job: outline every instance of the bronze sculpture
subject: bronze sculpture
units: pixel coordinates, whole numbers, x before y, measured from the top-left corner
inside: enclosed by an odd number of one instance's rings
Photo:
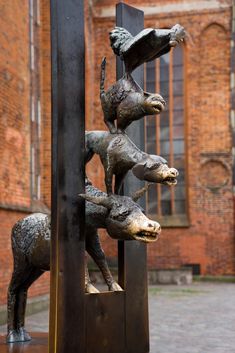
[[[105,72],[105,65],[106,61],[104,57],[101,66],[100,97],[104,115],[104,121],[111,133],[122,132],[134,121],[142,118],[147,115],[152,115],[159,114],[164,109],[165,103],[164,99],[158,94],[146,92],[137,84],[130,74],[126,74],[105,92],[104,88]],[[117,120],[117,127],[115,127],[114,121]]]
[[[110,291],[118,291],[122,290],[118,283],[114,280],[108,267],[105,255],[101,247],[97,230],[99,228],[106,228],[109,235],[115,239],[136,240],[146,242],[153,242],[157,240],[161,230],[159,223],[151,220],[143,213],[141,207],[134,201],[141,196],[143,191],[138,191],[132,198],[125,196],[114,195],[108,196],[103,192],[93,187],[87,180],[86,191],[88,193],[79,196],[86,199],[86,232],[85,234],[86,250],[96,263],[101,271]],[[17,222],[12,230],[12,246],[14,258],[14,269],[8,292],[8,331],[7,342],[27,341],[31,339],[24,326],[25,309],[28,289],[37,278],[50,269],[50,216],[40,213],[35,213]],[[87,293],[97,293],[98,291],[91,283],[89,277],[88,270],[86,269],[85,279],[86,277],[85,289]]]
[[[134,69],[145,62],[153,60],[169,52],[172,47],[174,47],[185,38],[185,31],[183,27],[177,24],[170,29],[159,29],[147,28],[143,30],[134,37],[125,29],[120,27],[115,27],[110,33],[110,43],[113,50],[115,54],[119,56],[123,60],[125,64],[125,68],[127,73],[131,73]]]
[[[114,193],[119,194],[123,181],[128,171],[131,170],[138,179],[168,185],[176,185],[177,181],[178,171],[174,168],[169,168],[166,160],[159,156],[155,155],[150,155],[140,150],[129,138],[126,134],[112,134],[106,131],[88,131],[86,134],[86,163],[92,158],[94,154],[98,154],[104,167],[106,189],[108,194],[112,193],[112,183],[113,175],[115,175],[115,186]]]
[[[100,131],[86,132],[86,163],[90,160],[95,153],[99,155],[105,171],[105,182],[108,195],[92,186],[90,182],[86,181],[86,194],[80,196],[86,200],[86,225],[85,238],[86,250],[95,261],[101,271],[110,291],[118,291],[123,290],[115,280],[109,270],[105,256],[100,244],[97,229],[104,228],[113,239],[136,240],[149,243],[157,240],[161,230],[159,223],[151,220],[144,214],[142,209],[136,202],[146,189],[146,187],[138,191],[132,198],[118,195],[125,175],[131,169],[136,177],[142,180],[169,185],[175,185],[178,172],[175,168],[169,168],[165,159],[156,155],[150,155],[140,150],[128,137],[124,132],[125,128],[133,121],[148,115],[158,114],[164,109],[165,103],[164,99],[158,94],[143,91],[131,76],[131,72],[142,63],[163,55],[184,38],[185,34],[183,27],[176,25],[169,30],[162,30],[148,29],[141,31],[135,38],[123,28],[117,27],[110,33],[111,45],[116,55],[120,56],[125,63],[126,73],[118,82],[105,92],[104,88],[105,72],[105,59],[103,60],[101,69],[100,96],[105,122],[110,132]],[[50,216],[38,212],[17,222],[12,230],[12,245],[14,260],[14,268],[8,292],[8,328],[7,343],[26,341],[31,339],[24,327],[24,318],[28,289],[34,281],[50,268]],[[85,280],[85,289],[87,293],[98,293],[97,289],[92,285],[86,267]],[[112,181],[113,175],[117,176],[113,195]],[[114,120],[118,120],[115,127]]]
[[[102,60],[101,68],[100,91],[100,97],[104,115],[104,121],[111,133],[122,132],[134,121],[142,118],[147,115],[153,115],[161,113],[165,105],[165,101],[159,94],[146,92],[137,84],[130,73],[137,67],[145,62],[155,59],[168,52],[181,41],[183,41],[185,34],[184,28],[178,24],[169,29],[156,29],[148,28],[143,30],[134,37],[124,28],[116,27],[110,33],[110,40],[111,46],[115,54],[119,56],[124,61],[126,72],[124,76],[113,85],[105,92],[104,87],[106,58]],[[113,123],[117,119],[117,126]]]

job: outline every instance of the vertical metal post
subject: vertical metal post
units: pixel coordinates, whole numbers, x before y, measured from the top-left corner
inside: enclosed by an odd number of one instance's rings
[[[84,88],[84,62],[85,58],[84,47],[84,17],[82,0],[51,0],[51,35],[52,57],[52,230],[51,253],[51,293],[49,353],[85,353],[85,347],[84,262],[84,202],[78,198],[78,193],[84,193],[84,113],[85,109]]]
[[[50,330],[49,353],[91,353],[106,352],[145,353],[149,352],[148,332],[146,249],[144,245],[137,242],[125,242],[120,252],[123,256],[123,281],[125,288],[125,292],[109,293],[103,293],[95,295],[84,295],[84,203],[78,199],[77,194],[84,191],[84,167],[83,163],[84,139],[84,27],[83,1],[78,0],[51,0],[52,72],[52,104],[53,108],[52,159],[52,229]],[[120,4],[117,9],[121,14],[116,16],[123,22],[117,24],[124,26],[134,34],[143,28],[143,13],[124,4]],[[132,139],[136,141],[139,146],[143,139],[143,121],[134,124],[129,131]],[[134,77],[139,83],[143,83],[143,69],[135,72]],[[129,28],[129,24],[134,27]]]
[[[126,292],[125,297],[126,339],[127,353],[144,353],[149,352],[149,337],[148,314],[147,268],[147,262],[146,245],[137,241],[125,242],[119,241],[119,270],[120,282],[124,287]],[[116,22],[117,26],[123,27],[129,31],[134,36],[144,28],[144,12],[120,2],[116,8]],[[144,150],[144,118],[131,124],[127,132],[132,141],[135,142],[140,149]],[[124,190],[125,196],[141,187],[142,183],[130,174],[125,181]],[[144,85],[144,72],[143,65],[134,71],[132,76],[142,88]],[[121,60],[117,57],[117,79],[121,78],[124,73],[124,66]],[[141,203],[142,207],[145,207],[145,202],[142,198]]]
[[[144,28],[144,12],[133,7],[127,5],[123,3],[119,3],[116,7],[116,26],[123,27],[129,31],[134,36]],[[140,119],[139,121],[135,121],[128,127],[127,132],[128,135],[134,143],[136,143],[140,149],[145,150],[144,131],[144,119]],[[130,193],[143,186],[142,182],[136,178],[132,177],[132,173],[129,173],[125,182],[125,194]],[[136,82],[142,87],[144,87],[144,69],[143,65],[134,70],[132,75]],[[124,72],[124,65],[122,60],[117,56],[116,75],[118,80],[123,76]],[[144,200],[141,200],[141,204],[144,208]]]

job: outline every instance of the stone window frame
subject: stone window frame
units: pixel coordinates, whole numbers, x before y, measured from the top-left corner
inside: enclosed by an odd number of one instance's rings
[[[31,165],[30,170],[31,178],[31,200],[32,204],[33,204],[41,199],[41,183],[40,160],[40,150],[41,128],[41,108],[40,85],[40,54],[39,56],[40,48],[39,49],[40,41],[40,13],[39,0],[29,0],[29,52],[30,84],[30,126],[31,134],[30,155]]]
[[[166,101],[167,105],[165,111],[161,114],[145,118],[145,149],[147,153],[160,155],[167,160],[169,166],[177,168],[180,173],[176,187],[171,187],[158,184],[150,188],[146,196],[146,201],[147,213],[151,218],[159,221],[163,227],[189,227],[188,212],[186,154],[185,146],[186,142],[186,136],[185,132],[186,124],[186,99],[185,88],[186,84],[185,75],[186,52],[184,44],[178,46],[160,58],[145,65],[145,87],[146,91],[160,93]]]

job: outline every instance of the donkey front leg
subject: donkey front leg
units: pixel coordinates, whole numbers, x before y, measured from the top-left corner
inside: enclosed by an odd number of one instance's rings
[[[108,151],[107,153],[106,160],[104,161],[102,161],[104,167],[105,173],[105,182],[107,194],[109,195],[113,193],[113,187],[112,183],[113,179],[113,162],[112,158],[110,158]]]
[[[85,292],[88,293],[99,293],[99,290],[96,289],[91,282],[87,266],[87,264],[85,264]]]
[[[20,287],[18,291],[18,295],[17,326],[17,331],[19,332],[20,340],[24,342],[25,341],[31,340],[31,338],[27,331],[26,331],[24,326],[25,322],[25,313],[27,298],[27,294],[29,287],[45,272],[37,268],[33,267],[32,268],[30,272],[28,272],[28,277]]]
[[[89,254],[93,259],[101,271],[105,281],[109,289],[109,291],[121,291],[123,290],[120,286],[114,279],[108,267],[107,261],[99,240],[98,234],[94,231],[93,233],[89,233],[86,238],[86,249]]]
[[[121,193],[121,191],[124,179],[127,173],[128,172],[122,172],[124,173],[116,174],[115,179],[115,194],[120,195]]]

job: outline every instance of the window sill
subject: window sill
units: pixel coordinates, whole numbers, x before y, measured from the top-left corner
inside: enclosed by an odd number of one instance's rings
[[[36,213],[38,212],[43,213],[50,214],[50,210],[43,202],[39,201],[32,201],[32,203],[30,207],[20,205],[8,204],[4,204],[0,203],[0,209],[4,209],[4,210],[20,212],[27,213]]]

